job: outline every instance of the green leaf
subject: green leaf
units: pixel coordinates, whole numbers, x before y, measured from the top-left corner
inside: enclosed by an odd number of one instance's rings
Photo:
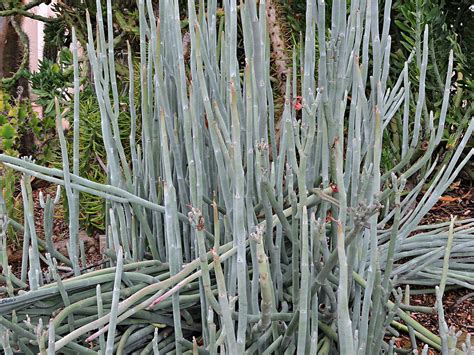
[[[402,30],[406,32],[413,32],[414,30],[408,26],[403,22],[399,20],[396,20],[394,21],[397,26]]]
[[[18,109],[17,107],[13,107],[9,110],[8,115],[10,117],[17,117],[18,115]]]
[[[32,89],[32,92],[36,95],[41,97],[41,96],[45,97],[43,96],[48,96],[50,95],[47,91],[40,89]]]
[[[2,142],[2,149],[5,151],[11,150],[13,146],[13,140],[11,139],[3,139]],[[9,154],[8,151],[7,154]]]
[[[0,127],[0,137],[4,139],[11,139],[15,138],[17,133],[15,129],[10,123],[7,123]]]
[[[60,61],[63,64],[68,65],[72,63],[72,58],[73,60],[72,53],[68,48],[63,48],[60,53],[59,55]]]
[[[54,106],[54,101],[49,101],[48,105],[45,108],[45,114],[47,114],[51,112],[53,110]]]
[[[60,72],[60,68],[58,64],[56,64],[56,63],[52,65],[52,69],[51,67],[53,73],[55,73],[55,74]]]
[[[18,114],[18,118],[23,120],[27,118],[28,116],[28,111],[25,105],[21,105],[19,108]]]
[[[401,35],[406,42],[413,48],[415,46],[415,42],[413,38],[412,38],[406,34],[402,32]]]

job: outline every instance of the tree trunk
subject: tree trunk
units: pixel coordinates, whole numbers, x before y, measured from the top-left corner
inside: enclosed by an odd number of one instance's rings
[[[9,22],[7,18],[3,17],[0,17],[0,78],[2,78],[5,76],[4,67],[4,56],[8,30],[9,26]]]

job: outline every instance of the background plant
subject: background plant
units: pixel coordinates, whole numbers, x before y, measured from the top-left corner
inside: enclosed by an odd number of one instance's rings
[[[41,121],[33,110],[29,100],[22,98],[22,89],[20,86],[16,97],[12,97],[6,93],[0,90],[0,152],[13,156],[29,156],[34,155],[40,157],[43,151],[43,146],[40,141],[47,139],[47,130],[42,125]],[[22,218],[21,209],[16,199],[18,183],[18,176],[13,169],[7,168],[2,168],[0,176],[0,187],[5,197],[7,210],[10,217]],[[13,230],[10,227],[9,235],[14,236]],[[15,238],[16,241],[19,245],[19,240]]]
[[[31,91],[36,97],[34,102],[43,107],[43,124],[46,129],[54,129],[55,123],[54,101],[55,97],[59,98],[63,104],[72,99],[69,92],[72,87],[73,74],[72,65],[72,54],[67,48],[63,48],[59,53],[57,63],[47,58],[46,58],[39,63],[39,67],[37,72],[25,74],[31,85]]]
[[[467,126],[474,109],[473,102],[473,78],[474,60],[466,53],[472,53],[474,48],[472,39],[474,35],[472,26],[466,25],[474,20],[474,12],[470,9],[471,3],[467,1],[408,1],[400,0],[395,2],[393,10],[394,23],[392,30],[394,40],[393,47],[393,69],[397,71],[403,68],[403,63],[414,50],[418,48],[417,54],[414,59],[415,65],[410,66],[410,75],[416,88],[416,80],[419,76],[421,63],[421,58],[419,49],[421,45],[421,34],[425,25],[429,26],[431,35],[429,44],[430,54],[430,63],[426,83],[427,93],[425,101],[424,115],[427,120],[429,110],[435,110],[441,106],[444,89],[444,84],[440,73],[445,72],[450,50],[454,51],[454,72],[451,81],[453,94],[451,98],[447,119],[446,129],[443,136],[443,144],[441,148],[445,153],[445,162],[449,159],[463,132]],[[387,162],[393,161],[394,156],[399,155],[399,148],[396,143],[391,155],[387,150]],[[468,181],[473,178],[472,166],[468,166],[464,171]],[[395,136],[400,133],[394,124],[392,131]],[[393,142],[398,142],[397,138],[393,136]],[[468,147],[473,147],[472,140]],[[400,127],[400,117],[397,125]]]

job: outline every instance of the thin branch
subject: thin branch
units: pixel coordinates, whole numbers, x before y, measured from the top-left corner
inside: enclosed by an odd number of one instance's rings
[[[51,23],[58,22],[60,18],[52,18],[34,14],[30,12],[25,8],[27,7],[23,7],[21,8],[14,8],[0,11],[0,17],[4,17],[20,15],[23,16],[36,20],[44,22]],[[35,6],[31,6],[27,8],[30,9]]]
[[[49,5],[51,2],[51,0],[35,0],[25,4],[22,8],[22,9],[27,11],[33,8],[42,4]]]

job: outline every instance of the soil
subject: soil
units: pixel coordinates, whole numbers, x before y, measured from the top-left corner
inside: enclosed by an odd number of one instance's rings
[[[443,301],[445,317],[448,327],[454,326],[457,331],[474,334],[474,290],[460,289],[446,292]],[[439,328],[438,317],[435,313],[434,315],[429,314],[412,312],[411,314],[417,321],[421,323],[432,332],[437,333]],[[434,294],[425,294],[421,295],[412,296],[411,304],[419,306],[435,306],[436,298]]]
[[[445,319],[449,328],[453,327],[456,333],[461,332],[458,342],[460,348],[465,341],[467,334],[474,335],[474,294],[473,290],[463,289],[445,291],[443,299],[443,306],[445,314]],[[439,320],[437,314],[431,314],[411,312],[411,317],[433,333],[439,335]],[[434,294],[425,294],[421,295],[413,295],[409,304],[417,306],[435,307],[436,297]],[[395,345],[400,348],[411,349],[411,343],[408,334],[400,333],[400,337],[395,340]],[[424,345],[421,341],[417,340],[417,347],[420,354]],[[428,354],[438,354],[440,353],[430,348]]]
[[[445,194],[441,197],[437,203],[424,218],[421,223],[424,224],[431,224],[449,221],[451,215],[456,216],[460,219],[474,218],[474,188],[470,182],[458,180],[453,183]]]
[[[450,221],[451,216],[455,216],[459,219],[463,219],[474,218],[474,188],[471,183],[459,180],[453,183],[448,190],[439,200],[429,213],[422,220],[421,224],[432,224]],[[454,327],[456,332],[461,331],[462,333],[459,339],[459,346],[463,343],[468,333],[474,338],[474,290],[461,288],[455,290],[445,291],[443,299],[443,306],[448,327]],[[439,322],[437,314],[431,314],[412,312],[411,315],[415,320],[435,334],[439,334]],[[436,298],[435,294],[428,294],[412,295],[410,301],[411,305],[431,307],[435,306]],[[403,348],[411,348],[410,341],[407,334],[402,334],[396,341],[397,346]],[[420,342],[417,344],[420,352],[424,344]],[[430,349],[428,354],[439,354],[435,351]]]
[[[69,227],[62,203],[55,204],[53,224],[53,243],[56,250],[66,256],[68,255],[67,248],[69,231]],[[43,215],[43,210],[40,205],[40,200],[39,195],[42,190],[45,201],[49,194],[53,200],[56,194],[56,187],[41,182],[37,184],[32,183],[33,188],[34,214],[36,229],[38,238],[44,240]],[[86,253],[86,265],[81,265],[82,268],[92,265],[99,264],[102,260],[99,243],[99,235],[88,236],[84,231],[79,231],[79,240],[83,240]],[[22,254],[21,246],[11,245],[8,250],[8,254],[9,262],[12,266],[12,270],[15,274],[19,274],[19,270]],[[21,198],[20,194],[17,198]]]

